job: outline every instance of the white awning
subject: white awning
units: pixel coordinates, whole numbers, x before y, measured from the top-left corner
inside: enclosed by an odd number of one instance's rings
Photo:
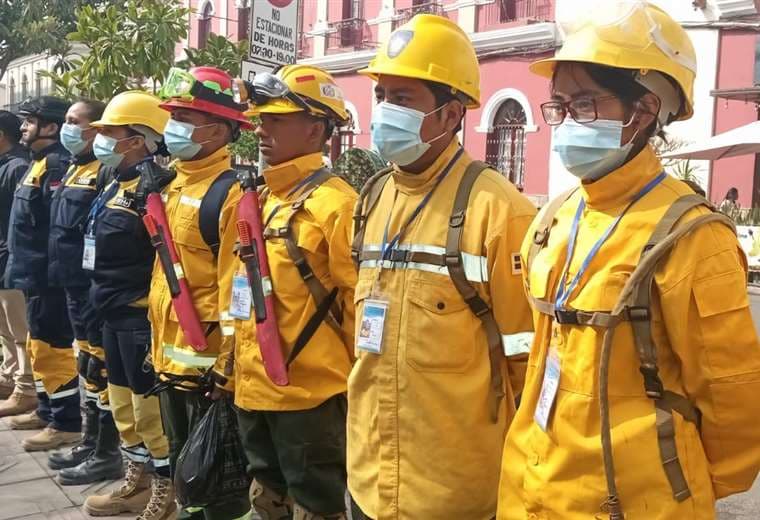
[[[674,159],[713,160],[742,155],[760,153],[760,120],[711,137],[701,142],[688,145],[680,149],[664,154],[663,158]]]

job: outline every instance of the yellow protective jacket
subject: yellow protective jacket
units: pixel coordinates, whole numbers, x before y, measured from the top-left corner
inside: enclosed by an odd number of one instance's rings
[[[521,390],[526,350],[512,361],[502,363],[506,393],[496,423],[492,422],[489,397],[491,375],[486,331],[453,285],[446,268],[422,263],[396,264],[379,272],[376,261],[362,261],[355,295],[357,318],[362,316],[366,299],[383,299],[388,305],[380,355],[356,349],[357,360],[349,379],[348,480],[351,495],[366,514],[375,519],[442,520],[452,519],[487,520],[495,515],[501,453],[506,432],[515,410],[515,397]],[[461,247],[467,277],[493,311],[507,350],[523,338],[530,345],[532,327],[530,309],[523,295],[519,261],[519,247],[536,210],[500,173],[488,168],[477,178],[470,196]],[[363,251],[379,250],[387,224],[389,240],[399,231],[461,147],[455,139],[429,169],[417,175],[394,170],[367,222]],[[472,159],[464,152],[400,241],[399,249],[443,254],[454,199],[465,170]]]
[[[230,300],[229,286],[221,288],[219,282],[234,269],[232,252],[237,239],[236,222],[236,207],[242,193],[237,186],[232,186],[222,206],[219,222],[219,255],[217,260],[202,236],[199,227],[199,209],[204,196],[215,179],[231,168],[229,150],[223,147],[208,157],[193,161],[176,161],[175,166],[177,176],[163,192],[165,210],[184,273],[191,291],[193,303],[204,328],[212,330],[207,337],[209,349],[198,353],[186,342],[171,301],[171,296],[160,263],[155,261],[149,299],[149,315],[153,331],[153,361],[156,373],[186,376],[198,376],[210,367],[219,374],[224,374],[227,359],[219,355],[222,343],[231,340],[231,336],[224,336],[219,324],[227,316]]]
[[[760,348],[748,304],[745,259],[731,230],[722,224],[706,224],[681,240],[655,271],[652,332],[664,388],[687,397],[701,411],[701,430],[674,412],[677,451],[692,497],[682,502],[675,501],[660,459],[653,401],[646,396],[629,321],[618,326],[611,349],[609,393],[615,473],[620,499],[627,520],[705,520],[715,518],[714,500],[750,487],[760,468]],[[598,371],[603,329],[573,325],[558,325],[547,315],[535,314],[536,330],[521,405],[505,443],[498,518],[502,520],[544,519],[585,520],[595,517],[607,495],[600,436]],[[592,184],[584,184],[559,210],[546,247],[537,256],[529,273],[524,273],[532,296],[553,301],[565,261],[569,229],[582,196],[588,206],[582,216],[568,279],[572,279],[592,246],[635,195],[663,169],[651,148],[646,148],[629,163]],[[569,308],[608,312],[616,303],[623,286],[637,264],[643,247],[671,202],[692,191],[676,178],[668,177],[633,206],[593,260],[568,301]],[[560,359],[559,388],[546,433],[539,427],[534,418],[549,346],[555,347]],[[683,217],[689,220],[709,210],[699,207]],[[525,257],[534,233],[530,232],[522,250]]]
[[[346,381],[351,365],[354,315],[353,293],[356,282],[356,273],[350,257],[352,214],[357,195],[347,183],[338,177],[332,177],[314,191],[293,219],[291,229],[296,242],[303,252],[311,269],[328,291],[339,288],[336,300],[342,310],[343,322],[340,334],[324,321],[289,368],[290,385],[276,387],[265,374],[253,320],[235,320],[235,404],[242,409],[274,411],[312,409],[332,396],[346,392]],[[283,238],[270,238],[265,242],[275,299],[275,310],[286,358],[294,342],[316,310],[315,302],[288,253]],[[274,213],[269,228],[283,227],[291,210],[291,204],[303,190],[290,194],[303,180],[323,166],[321,154],[315,153],[266,169],[264,175],[269,192],[264,201],[262,214],[265,222]],[[241,274],[246,273],[243,264],[235,257],[236,270]],[[231,276],[224,285],[225,292],[231,292]]]

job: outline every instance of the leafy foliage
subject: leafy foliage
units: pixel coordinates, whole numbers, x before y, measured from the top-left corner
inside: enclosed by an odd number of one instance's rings
[[[59,95],[70,97],[77,95],[106,100],[118,93],[130,89],[150,87],[155,93],[173,64],[175,47],[178,42],[187,37],[187,18],[189,10],[181,6],[179,0],[126,0],[121,6],[112,5],[99,9],[86,5],[77,11],[76,30],[68,35],[68,40],[81,43],[89,48],[88,56],[74,58],[70,62],[70,70],[63,72],[41,72],[42,75],[50,78]]]
[[[247,56],[248,48],[248,41],[233,42],[223,36],[212,34],[211,33],[204,48],[200,49],[185,48],[186,58],[178,62],[177,66],[188,69],[192,67],[201,66],[213,66],[228,72],[231,76],[236,77],[240,75],[241,62]]]
[[[701,184],[701,179],[696,173],[699,169],[688,159],[672,159],[664,158],[663,155],[672,152],[681,148],[688,143],[684,141],[670,136],[664,138],[657,136],[652,139],[651,143],[657,155],[661,160],[664,168],[668,173],[682,180]]]
[[[239,139],[234,143],[230,144],[229,148],[233,156],[237,158],[236,162],[246,164],[254,164],[258,159],[258,139],[252,130],[243,130]]]

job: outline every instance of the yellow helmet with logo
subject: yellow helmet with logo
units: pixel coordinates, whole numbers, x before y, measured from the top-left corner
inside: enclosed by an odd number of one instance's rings
[[[477,109],[480,105],[480,70],[475,50],[469,38],[457,24],[444,17],[426,14],[415,15],[409,22],[394,31],[387,42],[382,46],[368,67],[358,71],[376,80],[381,75],[391,75],[436,82],[450,87],[453,94],[463,93],[466,97],[465,107]]]
[[[161,101],[156,97],[146,92],[137,90],[123,92],[115,96],[107,105],[100,119],[90,124],[94,127],[143,125],[162,135],[165,127],[170,117],[170,113],[160,107]]]
[[[306,103],[298,103],[287,96],[270,98],[264,104],[254,104],[251,109],[245,115],[254,116],[265,113],[276,114],[284,114],[304,111],[308,107],[308,112],[314,115],[326,117],[339,125],[343,125],[347,123],[350,117],[346,107],[342,90],[329,73],[318,67],[307,65],[288,65],[279,69],[275,76],[284,83],[289,91]]]
[[[552,78],[557,62],[583,62],[636,71],[635,80],[660,98],[661,102],[660,123],[664,125],[674,120],[689,119],[693,114],[693,87],[697,69],[696,54],[689,36],[680,24],[659,8],[643,0],[604,0],[586,10],[589,14],[574,21],[567,26],[567,35],[563,45],[554,57],[534,62],[529,69],[535,73],[548,78]],[[669,77],[678,87],[679,92],[662,75]]]

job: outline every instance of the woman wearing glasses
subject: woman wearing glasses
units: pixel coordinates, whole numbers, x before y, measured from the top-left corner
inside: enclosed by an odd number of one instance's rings
[[[505,444],[499,504],[498,519],[552,518],[575,519],[713,519],[715,499],[748,489],[760,469],[760,431],[756,423],[760,410],[760,350],[748,305],[745,262],[732,229],[682,182],[666,175],[648,140],[666,124],[691,118],[696,55],[685,31],[663,11],[644,2],[605,2],[592,11],[594,18],[573,26],[556,57],[532,64],[532,71],[551,79],[552,100],[542,106],[545,121],[553,127],[553,147],[568,170],[579,179],[579,187],[548,205],[537,218],[522,250],[526,285],[534,310],[536,332],[521,404]]]

